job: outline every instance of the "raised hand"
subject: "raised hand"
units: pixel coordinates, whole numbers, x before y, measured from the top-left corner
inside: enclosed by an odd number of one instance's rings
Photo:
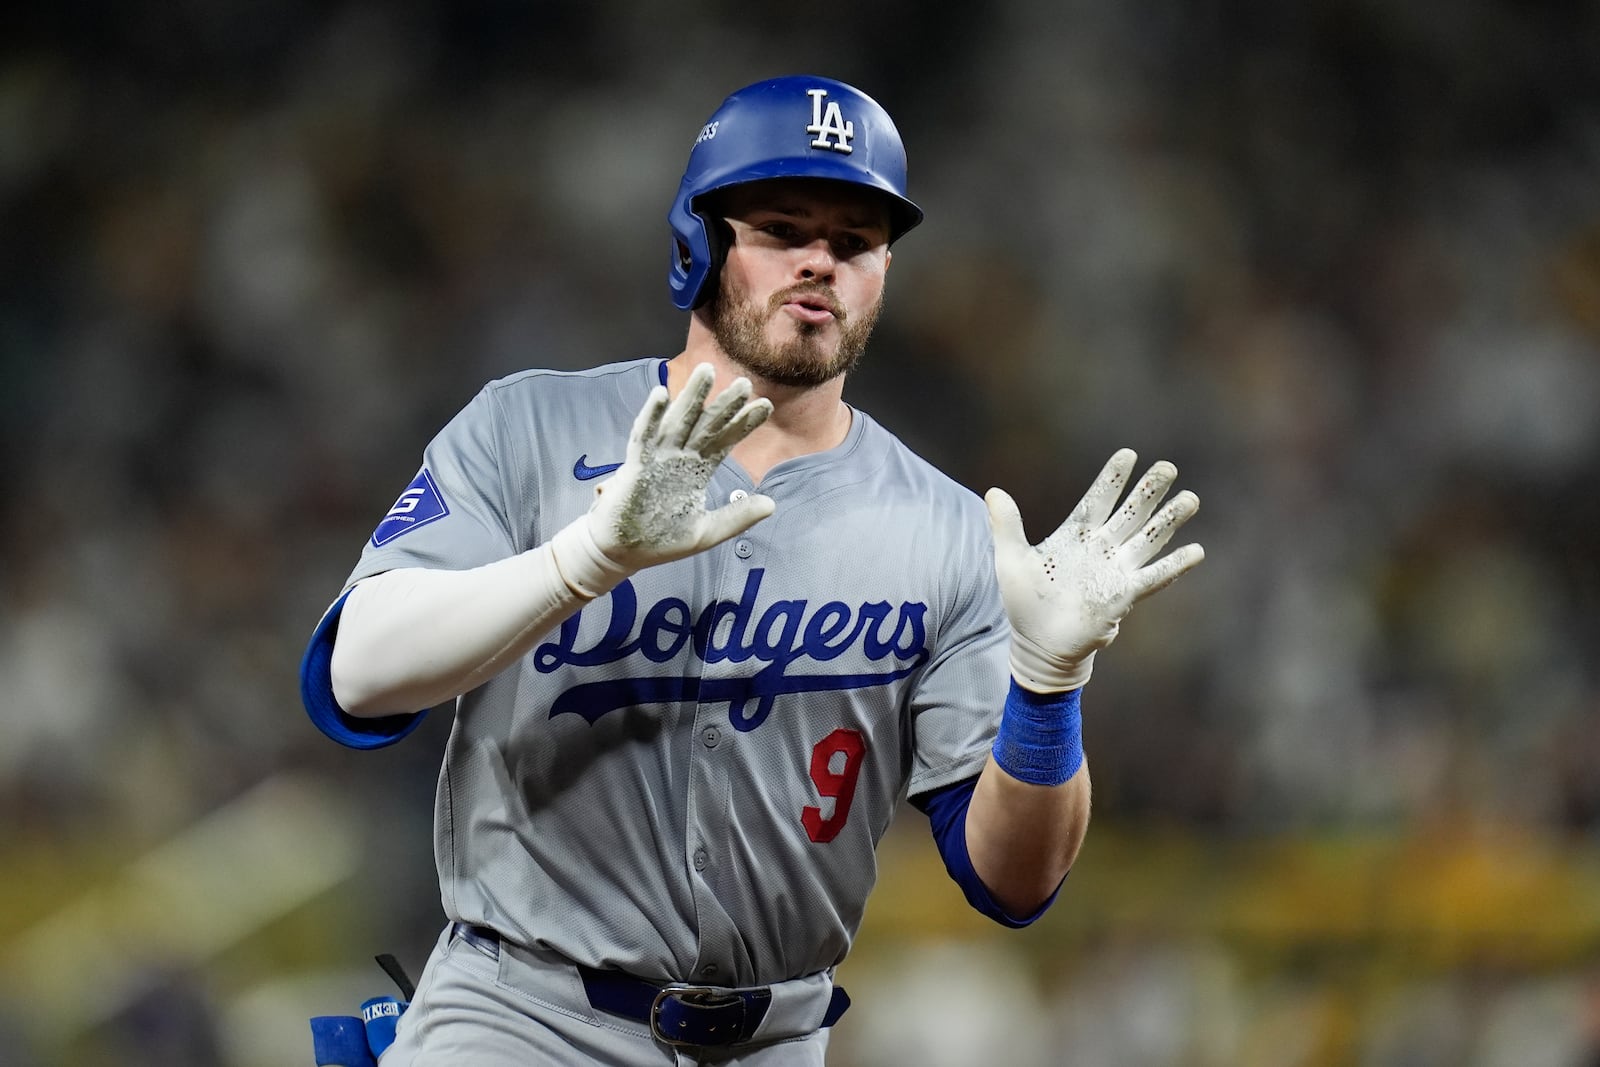
[[[1095,652],[1111,643],[1132,605],[1171,583],[1205,558],[1199,544],[1188,544],[1151,563],[1180,526],[1198,511],[1198,497],[1186,489],[1160,507],[1177,474],[1170,462],[1157,461],[1118,507],[1138,457],[1131,449],[1116,452],[1063,524],[1037,546],[1028,544],[1017,505],[1005,491],[992,488],[985,496],[995,540],[997,579],[1013,632],[1011,663],[1016,680],[1031,691],[1052,692],[1080,688],[1090,677]]]
[[[670,402],[664,385],[654,389],[636,419],[627,446],[626,459],[615,475],[600,485],[588,516],[596,547],[610,559],[631,570],[679,559],[713,546],[737,534],[773,513],[772,498],[757,493],[709,512],[706,507],[706,489],[717,468],[733,447],[769,417],[773,405],[765,398],[751,400],[752,384],[741,376],[707,403],[714,376],[713,367],[703,364],[695,368],[679,396]]]

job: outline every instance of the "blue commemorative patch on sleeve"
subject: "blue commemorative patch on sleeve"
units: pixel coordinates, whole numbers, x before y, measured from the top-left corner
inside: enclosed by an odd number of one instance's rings
[[[374,547],[379,547],[408,532],[447,516],[450,512],[438,487],[425,466],[405,489],[374,531],[371,540]]]

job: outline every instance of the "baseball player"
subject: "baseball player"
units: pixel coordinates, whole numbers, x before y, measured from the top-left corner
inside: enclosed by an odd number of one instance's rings
[[[375,748],[404,738],[428,708],[453,700],[456,713],[437,788],[435,847],[446,925],[381,1064],[818,1064],[847,999],[832,977],[850,947],[876,876],[875,849],[903,798],[925,813],[950,874],[975,909],[1011,927],[1032,923],[1052,902],[1086,833],[1090,787],[1081,744],[1079,694],[1128,609],[1202,560],[1197,544],[1159,555],[1199,502],[1186,490],[1164,503],[1176,470],[1160,461],[1133,485],[1135,454],[1119,450],[1057,532],[1030,546],[1014,502],[998,489],[981,501],[919,458],[841,394],[880,308],[893,243],[923,219],[907,195],[904,148],[888,114],[860,90],[828,78],[796,75],[735,91],[699,130],[671,210],[670,294],[690,319],[682,352],[575,373],[530,370],[491,383],[428,444],[415,477],[374,531],[344,590],[317,626],[301,672],[306,707],[321,730],[350,747]]]

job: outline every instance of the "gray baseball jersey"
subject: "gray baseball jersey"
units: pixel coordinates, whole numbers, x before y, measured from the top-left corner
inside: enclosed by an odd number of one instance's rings
[[[445,912],[591,966],[619,968],[644,978],[740,985],[773,982],[829,968],[845,957],[876,878],[875,850],[901,799],[976,775],[983,765],[1006,693],[1008,626],[992,575],[992,543],[981,501],[918,457],[864,413],[857,411],[840,446],[774,466],[758,487],[777,501],[776,514],[708,552],[640,572],[563,623],[514,666],[459,699],[437,790],[435,848]],[[399,567],[471,568],[538,546],[589,508],[596,482],[621,462],[633,419],[666,368],[651,358],[574,373],[529,371],[489,384],[428,446],[420,473],[370,540],[349,582]],[[709,506],[758,488],[729,460],[711,480]]]

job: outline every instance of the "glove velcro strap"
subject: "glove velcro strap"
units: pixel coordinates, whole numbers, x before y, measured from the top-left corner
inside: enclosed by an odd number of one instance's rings
[[[610,591],[633,573],[631,569],[613,560],[601,550],[592,532],[590,516],[586,513],[555,534],[550,543],[558,571],[569,588],[585,600],[591,600]]]
[[[1079,689],[1089,681],[1095,655],[1093,650],[1074,662],[1062,662],[1020,633],[1014,633],[1010,651],[1010,661],[1013,677],[1034,693],[1052,693],[1058,695],[1062,691]]]
[[[1080,699],[1081,689],[1044,694],[1029,691],[1012,680],[992,751],[998,767],[1021,782],[1044,786],[1059,786],[1074,776],[1084,760]]]

